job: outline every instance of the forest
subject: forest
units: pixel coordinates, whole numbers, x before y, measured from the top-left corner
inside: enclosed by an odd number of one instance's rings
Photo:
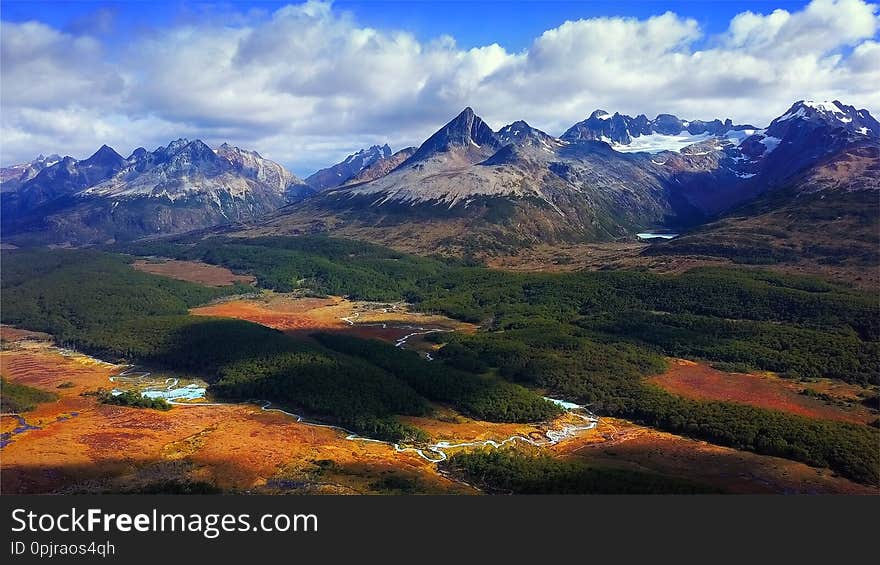
[[[254,291],[249,287],[210,288],[144,273],[129,268],[130,258],[96,251],[40,250],[4,252],[2,323],[53,333],[59,343],[107,359],[140,363],[155,368],[188,373],[208,380],[210,393],[223,398],[267,400],[340,425],[361,434],[380,439],[417,442],[428,440],[422,431],[397,421],[396,415],[426,415],[432,410],[427,398],[440,400],[490,421],[536,421],[556,414],[559,409],[530,390],[501,381],[490,381],[470,374],[471,384],[459,385],[455,393],[423,386],[417,392],[402,367],[412,362],[412,353],[391,347],[382,351],[382,355],[356,356],[287,336],[279,331],[245,321],[187,315],[187,308],[225,295]],[[110,403],[133,402],[121,396],[106,399]],[[450,384],[457,378],[452,374],[444,379]],[[452,372],[456,370],[438,364],[438,368]]]
[[[713,488],[697,483],[652,473],[606,468],[591,467],[582,462],[558,459],[545,455],[531,455],[517,452],[511,449],[483,450],[457,453],[442,465],[446,471],[488,491],[509,494],[703,494],[720,492]]]
[[[216,394],[239,398],[267,398],[303,409],[362,432],[389,438],[420,438],[417,431],[397,428],[394,414],[421,414],[431,402],[449,403],[470,416],[498,421],[535,421],[556,413],[534,390],[589,404],[595,413],[621,416],[657,428],[725,445],[826,467],[859,482],[877,484],[880,473],[879,430],[868,426],[816,420],[737,404],[683,399],[646,384],[643,377],[664,371],[666,355],[777,372],[788,378],[828,377],[871,386],[880,384],[879,309],[875,297],[848,287],[809,277],[777,274],[751,269],[698,268],[679,275],[659,275],[638,271],[515,273],[486,269],[471,262],[411,256],[370,244],[315,236],[236,239],[176,240],[112,248],[113,253],[70,251],[4,253],[3,294],[3,322],[52,333],[84,349],[195,372],[207,378]],[[318,335],[315,344],[296,340],[248,322],[187,317],[185,308],[244,288],[211,289],[132,271],[121,253],[200,260],[256,275],[260,286],[281,291],[300,290],[374,300],[407,300],[418,309],[480,324],[480,332],[433,334],[441,347],[433,364],[389,345],[338,335]],[[353,422],[353,411],[366,420]]]
[[[333,350],[363,359],[383,369],[413,387],[417,392],[430,400],[453,405],[470,416],[483,420],[502,422],[527,422],[544,421],[561,414],[562,410],[556,405],[537,396],[526,388],[499,379],[458,370],[443,363],[428,363],[415,352],[403,350],[376,340],[366,340],[340,334],[320,333],[314,336],[320,343]]]

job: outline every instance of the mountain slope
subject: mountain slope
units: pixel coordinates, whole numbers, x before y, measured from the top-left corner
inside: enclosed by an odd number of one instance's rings
[[[645,253],[652,256],[691,256],[695,258],[723,259],[743,264],[765,265],[800,272],[825,275],[864,287],[873,288],[880,286],[880,157],[880,144],[865,139],[819,161],[780,187],[768,191],[751,201],[727,212],[720,218],[671,241],[651,245]]]
[[[294,207],[286,207],[251,229],[266,233],[274,231],[290,233],[328,229],[370,233],[366,236],[389,243],[415,239],[427,249],[439,245],[460,250],[471,247],[505,247],[527,245],[543,240],[606,240],[620,237],[643,226],[666,222],[690,222],[701,213],[672,194],[666,172],[652,163],[649,155],[621,155],[602,143],[567,144],[519,120],[495,133],[469,107],[426,140],[412,156],[386,175],[371,181],[348,185],[323,192]]]
[[[468,253],[502,252],[539,243],[633,241],[635,233],[649,229],[693,230],[697,226],[744,209],[754,216],[811,201],[814,208],[834,210],[838,192],[851,201],[866,197],[846,195],[875,188],[874,152],[880,144],[880,124],[866,111],[834,102],[799,101],[765,128],[735,125],[731,120],[683,121],[670,114],[632,118],[597,110],[558,139],[519,120],[495,132],[468,107],[418,146],[390,155],[390,148],[374,146],[312,176],[310,187],[281,167],[255,153],[224,144],[215,151],[200,141],[178,140],[151,152],[141,148],[125,159],[106,145],[84,162],[67,157],[56,163],[20,167],[6,176],[14,181],[2,194],[4,235],[24,240],[87,243],[166,234],[241,223],[234,230],[265,234],[328,231],[370,239],[414,251]],[[336,182],[345,176],[344,185],[316,190]],[[687,244],[686,237],[668,248]]]

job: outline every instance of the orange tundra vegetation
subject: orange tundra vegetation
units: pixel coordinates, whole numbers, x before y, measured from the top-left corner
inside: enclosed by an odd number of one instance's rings
[[[648,379],[669,392],[692,399],[728,401],[787,412],[807,417],[865,424],[876,419],[877,415],[860,403],[859,392],[869,392],[861,386],[835,382],[836,386],[829,388],[828,379],[815,382],[802,382],[784,379],[770,373],[752,374],[723,372],[702,363],[672,358],[668,372]],[[832,402],[800,393],[805,389],[827,394],[840,402]]]

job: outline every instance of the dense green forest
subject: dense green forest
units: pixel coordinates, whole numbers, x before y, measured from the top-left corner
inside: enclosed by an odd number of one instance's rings
[[[454,366],[481,369],[494,368],[507,379],[548,390],[587,404],[597,413],[618,416],[661,429],[706,440],[718,444],[802,461],[815,466],[828,467],[862,482],[877,483],[880,468],[879,435],[867,426],[830,421],[820,421],[781,412],[732,403],[691,400],[673,395],[644,382],[641,376],[661,372],[665,361],[657,355],[628,343],[592,341],[585,330],[575,326],[545,324],[539,328],[527,328],[471,335],[455,334],[441,336],[449,343],[439,351],[441,359]]]
[[[209,380],[211,394],[233,399],[267,399],[326,419],[371,437],[391,440],[425,441],[424,433],[395,419],[396,415],[426,415],[430,409],[426,398],[442,400],[466,412],[497,421],[534,421],[555,414],[557,409],[532,391],[501,381],[459,390],[459,395],[442,397],[423,387],[418,393],[402,374],[384,368],[411,363],[410,352],[392,348],[384,352],[382,364],[291,338],[281,332],[246,321],[189,316],[187,308],[226,295],[253,290],[243,286],[215,289],[131,270],[124,256],[91,251],[54,250],[4,252],[2,322],[54,334],[60,343],[106,358],[130,360],[159,368],[191,373]],[[475,383],[483,383],[482,377],[467,375]],[[474,390],[473,399],[460,391]],[[452,373],[456,369],[438,365]],[[114,396],[113,403],[126,399]]]
[[[663,371],[667,354],[774,371],[793,378],[822,376],[871,385],[880,382],[879,313],[876,297],[818,279],[748,270],[705,268],[670,277],[632,271],[543,274],[510,273],[443,259],[413,257],[370,244],[317,237],[217,239],[135,244],[117,250],[135,254],[202,260],[255,274],[261,286],[282,290],[302,289],[372,300],[406,299],[424,311],[480,323],[484,330],[472,335],[445,333],[432,336],[443,345],[434,364],[390,346],[336,335],[317,335],[318,345],[305,344],[251,323],[185,316],[186,306],[240,289],[216,290],[161,279],[160,291],[138,299],[139,284],[90,283],[98,266],[124,280],[131,272],[120,257],[89,252],[56,251],[34,261],[4,252],[5,266],[14,263],[10,279],[4,271],[3,321],[62,335],[80,347],[193,371],[210,378],[215,393],[239,398],[264,397],[301,407],[361,431],[393,438],[418,437],[417,431],[397,429],[393,414],[422,414],[428,401],[446,402],[473,416],[501,421],[542,419],[555,411],[529,389],[537,389],[589,404],[596,413],[623,416],[648,425],[729,446],[825,466],[855,480],[877,484],[880,463],[878,430],[866,426],[820,421],[736,404],[687,400],[646,385],[642,377]],[[64,260],[70,253],[95,253],[95,263]],[[366,422],[351,422],[352,411],[365,415]],[[76,291],[60,288],[75,279]]]
[[[191,243],[132,243],[113,249],[137,255],[154,255],[186,260],[198,259],[208,263],[226,266],[232,270],[253,274],[261,288],[285,292],[303,288],[329,294],[349,296],[354,299],[391,301],[410,296],[448,265],[438,261],[411,256],[366,243],[321,237],[266,237],[254,239],[215,239]]]
[[[10,381],[4,377],[0,377],[0,413],[5,414],[27,412],[33,410],[37,404],[55,401],[58,397],[56,394],[31,387]]]
[[[428,399],[453,405],[477,419],[505,422],[541,421],[561,414],[562,410],[554,404],[537,396],[526,388],[494,378],[461,371],[441,363],[428,363],[415,352],[403,350],[377,340],[365,340],[346,335],[323,333],[314,335],[320,343],[334,350],[363,359],[385,370],[408,384]]]
[[[563,460],[544,455],[534,456],[519,453],[512,449],[459,452],[443,464],[447,471],[489,491],[516,494],[682,494],[717,493],[716,489],[696,483],[657,474],[606,468],[591,467],[581,462]]]
[[[245,286],[212,288],[144,273],[132,269],[124,258],[90,250],[28,250],[30,251],[3,251],[2,288],[2,317],[4,322],[50,333],[63,345],[75,345],[89,351],[101,349],[101,333],[109,331],[123,321],[161,315],[185,315],[189,307],[209,301],[220,296],[252,290]]]

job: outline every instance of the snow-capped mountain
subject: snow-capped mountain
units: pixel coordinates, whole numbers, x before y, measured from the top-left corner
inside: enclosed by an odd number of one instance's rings
[[[68,156],[53,164],[44,168],[31,179],[21,184],[14,191],[4,192],[2,204],[7,217],[15,217],[18,213],[35,209],[61,197],[73,194],[110,178],[126,165],[126,159],[107,145],[103,146],[87,159],[80,161]]]
[[[305,201],[303,207],[285,209],[265,222],[268,231],[315,229],[314,217],[337,230],[351,229],[361,235],[368,232],[382,241],[431,239],[426,246],[463,239],[495,242],[611,239],[630,235],[636,229],[661,226],[681,228],[699,223],[769,191],[801,181],[811,168],[825,162],[820,181],[811,186],[836,186],[827,163],[856,163],[851,157],[833,160],[842,151],[856,151],[859,174],[879,175],[880,167],[869,163],[877,151],[855,150],[864,145],[878,146],[876,121],[867,112],[835,103],[820,104],[799,102],[765,128],[734,124],[732,120],[686,121],[665,113],[652,120],[642,115],[635,118],[597,111],[557,139],[519,120],[495,132],[468,108],[426,140],[414,154],[384,176],[328,190]],[[879,186],[876,182],[847,182],[845,186],[867,188]]]
[[[777,189],[786,191],[869,190],[880,187],[880,124],[867,112],[840,103],[799,101],[764,128],[735,124],[730,120],[684,121],[670,114],[632,118],[597,110],[558,139],[520,120],[495,131],[468,107],[417,147],[391,154],[389,146],[367,148],[310,177],[316,187],[336,184],[317,177],[341,179],[343,184],[317,191],[261,155],[224,144],[213,150],[201,141],[181,139],[151,151],[139,147],[127,159],[105,146],[83,162],[67,156],[51,165],[51,159],[7,173],[10,178],[37,174],[2,193],[4,234],[43,233],[48,240],[84,243],[178,232],[230,223],[258,221],[262,233],[344,229],[367,230],[381,240],[388,231],[410,240],[475,240],[485,245],[621,238],[648,227],[689,227]],[[297,206],[283,206],[296,199]]]
[[[713,137],[729,134],[736,136],[740,131],[758,129],[748,125],[736,125],[729,119],[723,121],[716,119],[710,121],[696,120],[683,120],[672,114],[660,114],[650,121],[644,114],[634,117],[617,113],[611,114],[601,109],[595,111],[586,119],[569,128],[561,137],[563,141],[574,143],[589,141],[604,141],[620,152],[643,152],[654,153],[666,150],[679,150],[685,146],[704,141]]]
[[[743,141],[740,148],[744,158],[740,163],[753,173],[761,174],[760,182],[777,182],[829,155],[855,144],[880,140],[880,125],[867,111],[844,105],[838,101],[815,102],[802,100],[797,102],[785,113],[772,121],[766,129]]]
[[[253,192],[259,192],[282,201],[285,193],[292,187],[303,183],[279,164],[262,158],[258,153],[231,146],[225,143],[215,151],[200,140],[179,139],[152,152],[138,149],[127,159],[117,173],[102,182],[93,184],[81,192],[81,196],[126,197],[161,197],[173,201],[184,199],[201,194],[225,192],[234,197],[241,197]]]
[[[729,206],[748,199],[781,185],[818,163],[849,148],[866,144],[877,144],[880,138],[875,132],[880,128],[868,112],[836,102],[822,102],[798,101],[787,111],[774,120],[765,128],[753,130],[734,130],[702,142],[685,147],[678,152],[657,153],[655,160],[669,170],[696,204],[711,213],[717,213]],[[713,181],[716,190],[709,191],[705,189],[709,175]]]
[[[508,224],[514,225],[512,238],[523,241],[581,238],[606,239],[623,235],[632,228],[691,213],[670,204],[663,172],[650,163],[650,155],[621,155],[602,143],[571,144],[553,137],[519,120],[495,132],[470,108],[466,109],[426,140],[412,156],[386,175],[369,182],[347,185],[321,193],[305,201],[301,210],[285,210],[268,221],[267,230],[275,226],[282,232],[287,218],[305,221],[307,216],[326,216],[328,210],[338,214],[346,221],[404,226],[411,221],[427,221],[442,224],[438,231],[446,233],[452,223],[464,230],[463,237],[477,236],[490,223],[489,229],[507,229]]]
[[[871,116],[867,110],[858,110],[854,107],[845,105],[838,100],[818,102],[810,100],[802,100],[795,103],[786,113],[772,121],[767,130],[767,135],[782,138],[786,136],[791,129],[806,128],[815,129],[828,126],[844,129],[847,133],[875,138],[880,138],[880,124]]]
[[[344,184],[364,170],[381,160],[388,159],[393,155],[388,143],[382,146],[375,145],[367,149],[362,149],[336,164],[320,170],[306,178],[305,182],[315,191],[319,191]]]
[[[178,139],[152,152],[139,147],[126,159],[106,145],[82,162],[68,156],[40,171],[37,175],[14,190],[3,194],[4,231],[53,231],[51,239],[78,243],[130,238],[146,234],[173,233],[235,221],[252,220],[286,204],[289,195],[303,186],[303,182],[280,165],[262,157],[258,153],[223,144],[215,150],[199,140]]]

